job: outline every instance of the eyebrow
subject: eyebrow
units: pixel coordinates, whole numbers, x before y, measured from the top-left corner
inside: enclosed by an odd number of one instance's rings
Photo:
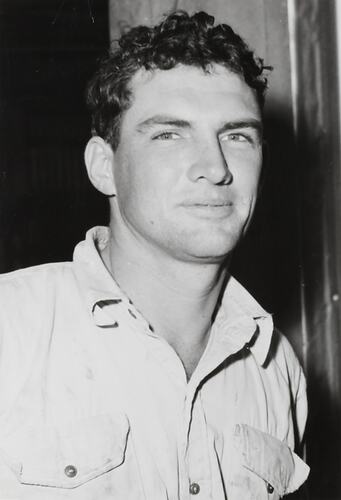
[[[178,119],[174,117],[167,115],[156,115],[143,121],[137,125],[137,130],[142,130],[147,129],[155,125],[164,125],[177,127],[182,128],[190,128],[191,124],[189,121],[185,120]]]
[[[137,130],[141,131],[149,128],[155,125],[163,125],[172,126],[180,128],[191,128],[192,125],[190,121],[180,119],[167,115],[156,115],[143,121],[137,125]],[[218,132],[219,134],[227,131],[232,130],[250,128],[255,129],[261,137],[263,130],[263,126],[260,120],[251,118],[246,120],[229,121],[225,123],[221,127]]]
[[[227,122],[220,128],[219,133],[221,133],[232,130],[250,128],[256,130],[259,135],[262,135],[263,131],[263,126],[261,121],[257,119],[249,119],[247,120],[243,120]]]

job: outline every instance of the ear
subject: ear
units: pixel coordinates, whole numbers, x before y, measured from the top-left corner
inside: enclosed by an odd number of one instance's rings
[[[111,146],[100,137],[94,135],[87,144],[84,155],[88,176],[91,182],[97,190],[108,196],[111,196],[116,194],[113,172],[114,160],[114,154]]]

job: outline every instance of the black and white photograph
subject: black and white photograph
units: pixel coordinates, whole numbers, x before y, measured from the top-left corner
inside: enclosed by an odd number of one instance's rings
[[[341,500],[341,0],[0,0],[0,500]]]

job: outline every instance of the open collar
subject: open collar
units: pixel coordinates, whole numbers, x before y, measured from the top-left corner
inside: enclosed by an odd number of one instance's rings
[[[241,348],[245,347],[250,350],[259,364],[262,365],[265,363],[270,347],[274,327],[272,315],[263,309],[260,305],[244,287],[234,278],[230,276],[227,282],[223,296],[221,306],[216,319],[218,331],[218,335],[223,338],[225,337],[237,345]]]
[[[233,343],[239,349],[245,347],[250,350],[259,364],[264,365],[270,348],[273,330],[273,320],[271,314],[265,311],[252,296],[237,280],[230,276],[223,294],[221,305],[213,326],[218,341]],[[97,226],[89,230],[86,234],[86,238],[76,246],[74,253],[74,264],[81,269],[82,288],[84,289],[87,305],[96,325],[104,327],[112,325],[112,309],[134,307],[115,281],[101,259],[100,252],[109,242],[109,228],[101,226]],[[141,320],[145,319],[138,312]]]

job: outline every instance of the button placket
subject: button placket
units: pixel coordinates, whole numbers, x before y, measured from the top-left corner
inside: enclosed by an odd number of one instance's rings
[[[205,498],[211,498],[211,490],[210,465],[209,458],[210,452],[207,439],[207,425],[201,397],[201,391],[197,395],[193,395],[194,400],[195,399],[191,409],[191,417],[188,438],[187,458],[188,470],[190,480],[189,491],[190,495],[198,495],[200,491]]]

